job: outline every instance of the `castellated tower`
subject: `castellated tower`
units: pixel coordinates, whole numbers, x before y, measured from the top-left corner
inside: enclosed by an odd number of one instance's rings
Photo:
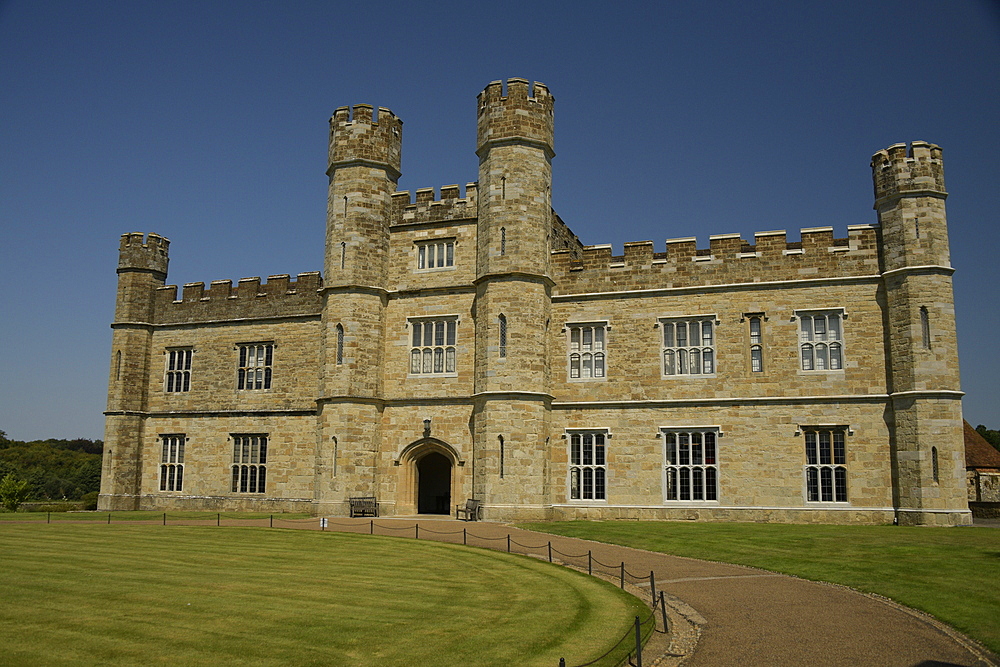
[[[379,108],[377,120],[370,105],[337,108],[330,121],[329,166],[327,172],[329,179],[323,309],[324,361],[320,380],[315,493],[319,511],[340,511],[346,496],[375,495],[375,459],[381,438],[379,400],[382,395],[382,346],[387,289],[391,197],[399,177],[402,122],[387,109]]]
[[[872,159],[875,202],[882,232],[882,273],[885,286],[889,360],[889,389],[892,400],[893,463],[899,522],[903,524],[963,524],[971,521],[966,502],[966,482],[956,330],[946,217],[942,151],[937,145],[915,141],[908,150],[906,144],[896,144],[875,154]]]
[[[102,478],[99,506],[105,510],[139,510],[139,494],[141,478],[141,447],[143,420],[142,414],[146,407],[146,382],[149,372],[153,314],[153,291],[164,285],[167,273],[169,240],[151,233],[145,241],[142,233],[128,233],[121,236],[119,252],[117,296],[112,344],[112,359],[110,371]]]
[[[547,339],[551,315],[550,236],[552,225],[551,192],[551,161],[553,157],[553,98],[545,85],[536,82],[531,90],[526,79],[510,78],[504,95],[501,81],[491,82],[478,97],[479,208],[475,316],[476,325],[475,432],[477,458],[473,497],[490,498],[487,516],[515,520],[518,510],[537,517],[549,494],[546,472],[548,424],[551,402]],[[518,479],[517,484],[504,480],[497,443],[502,440],[508,479]]]

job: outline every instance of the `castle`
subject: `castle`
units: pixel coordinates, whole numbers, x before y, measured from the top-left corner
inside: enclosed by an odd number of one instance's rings
[[[924,142],[893,145],[871,159],[878,224],[850,225],[847,238],[833,238],[832,228],[803,228],[800,241],[789,242],[784,231],[714,235],[705,249],[692,238],[669,239],[662,253],[650,241],[627,243],[619,257],[606,245],[584,246],[551,208],[554,99],[545,85],[514,79],[489,84],[478,97],[477,183],[398,193],[402,122],[386,108],[338,107],[330,121],[328,209],[324,272],[183,285],[166,285],[169,241],[155,234],[128,233],[121,237],[100,508],[111,509],[304,511],[344,516],[351,497],[375,496],[382,516],[449,512],[468,498],[481,500],[486,519],[672,519],[957,525],[970,523],[941,148]]]

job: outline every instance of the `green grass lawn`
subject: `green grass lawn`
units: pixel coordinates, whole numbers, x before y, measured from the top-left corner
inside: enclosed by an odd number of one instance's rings
[[[641,602],[596,578],[527,557],[433,542],[329,532],[203,526],[95,525],[0,523],[0,634],[3,638],[0,663],[14,665],[100,664],[105,665],[557,665],[561,656],[573,665],[600,655],[627,630],[636,615],[649,613]]]
[[[831,526],[739,523],[608,522],[577,521],[525,524],[524,528],[690,557],[753,566],[815,580],[837,583],[884,596],[929,613],[988,646],[991,650],[1000,654],[1000,530],[993,528],[942,528],[882,526]]]

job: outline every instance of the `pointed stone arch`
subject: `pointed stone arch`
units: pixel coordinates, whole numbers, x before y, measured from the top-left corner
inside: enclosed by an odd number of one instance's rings
[[[464,462],[456,449],[446,442],[435,438],[425,437],[411,443],[402,449],[397,460],[399,474],[396,508],[397,514],[432,513],[450,515],[452,506],[459,503],[464,481]]]

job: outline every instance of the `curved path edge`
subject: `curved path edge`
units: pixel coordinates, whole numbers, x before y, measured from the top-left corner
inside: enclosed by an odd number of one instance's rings
[[[654,572],[657,589],[665,592],[673,634],[668,647],[649,646],[659,657],[651,664],[647,655],[644,664],[693,667],[802,665],[916,667],[999,667],[1000,660],[985,647],[932,616],[878,595],[865,593],[843,585],[813,581],[752,567],[695,559],[578,538],[531,531],[506,524],[419,517],[376,518],[376,534],[395,534],[393,529],[378,530],[378,524],[418,525],[428,538],[459,534],[465,527],[468,545],[497,548],[497,541],[509,535],[516,543],[532,545],[540,558],[549,541],[556,553],[571,554],[590,553],[604,563],[625,562],[628,572]],[[370,519],[329,518],[331,524],[353,523],[358,528],[370,527]],[[578,564],[554,556],[553,560],[580,569]],[[641,589],[635,594],[648,601],[648,592]]]

